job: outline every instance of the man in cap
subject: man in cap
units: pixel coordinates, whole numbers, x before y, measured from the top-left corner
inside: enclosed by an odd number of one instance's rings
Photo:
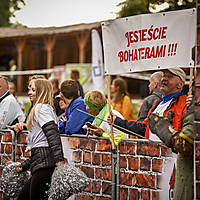
[[[151,112],[159,114],[159,116],[167,116],[167,115],[169,111],[173,111],[174,112],[173,121],[173,125],[176,130],[179,131],[181,130],[182,120],[181,120],[183,116],[186,112],[186,102],[187,96],[182,94],[181,91],[183,87],[185,82],[186,76],[185,72],[180,68],[176,67],[178,68],[172,68],[163,70],[163,76],[161,81],[161,85],[160,89],[161,89],[164,95],[163,96],[163,100],[156,99],[153,104],[146,118],[143,122],[135,121],[131,121],[123,120],[118,117],[114,115],[112,115],[112,120],[110,116],[108,119],[110,122],[113,121],[116,125],[137,133],[138,134],[147,138],[149,138],[156,141],[160,141],[160,139],[154,134],[150,131],[149,132],[148,118]],[[128,135],[129,134],[131,133],[127,131]]]

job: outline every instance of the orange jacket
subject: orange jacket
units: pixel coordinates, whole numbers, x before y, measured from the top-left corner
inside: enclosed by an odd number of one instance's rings
[[[185,113],[186,113],[187,109],[186,101],[187,97],[188,96],[180,94],[176,96],[175,96],[172,101],[168,107],[164,112],[164,116],[166,116],[169,111],[173,111],[175,115],[174,116],[173,120],[173,124],[172,124],[176,130],[180,132],[181,130],[182,122],[182,118]],[[156,108],[159,103],[158,100],[155,100],[153,105],[149,112],[147,117],[144,121],[145,125],[146,123],[146,128],[145,137],[148,138],[149,138],[149,127],[147,122],[148,120],[148,116],[149,116],[151,112],[153,112],[155,108]]]

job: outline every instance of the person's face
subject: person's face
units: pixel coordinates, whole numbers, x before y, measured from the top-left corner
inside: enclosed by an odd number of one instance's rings
[[[64,96],[62,92],[60,92],[61,100],[62,98],[67,108],[69,106],[73,99],[69,99]]]
[[[157,83],[155,82],[153,77],[151,75],[149,82],[150,82],[148,88],[149,86],[149,94],[152,94],[153,90],[157,87]]]
[[[9,89],[10,93],[14,95],[15,97],[15,85],[13,83],[9,83]]]
[[[181,91],[184,84],[184,83],[178,76],[174,75],[167,70],[164,70],[163,72],[163,76],[161,82],[161,86],[160,88],[163,92],[165,96],[176,92]]]
[[[34,80],[33,80],[29,82],[28,91],[28,95],[31,102],[35,103],[36,101],[36,90]]]
[[[85,101],[86,109],[90,114],[91,114],[95,116],[99,114],[100,110],[93,110],[89,107],[87,103]]]
[[[117,88],[115,84],[115,81],[113,81],[111,85],[111,91],[112,93],[116,93],[117,92]]]
[[[59,104],[60,108],[64,111],[65,111],[67,107],[63,99],[61,98],[60,97]]]
[[[0,97],[6,93],[8,89],[8,85],[5,79],[1,78],[0,79]]]

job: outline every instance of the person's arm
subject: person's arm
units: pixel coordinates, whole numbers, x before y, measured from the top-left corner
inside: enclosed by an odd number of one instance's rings
[[[10,101],[3,101],[2,100],[1,105],[0,109],[1,107],[0,118],[0,129],[5,128],[7,127],[5,126],[9,124],[6,123],[8,117],[13,113],[9,113],[10,103]]]
[[[146,123],[143,122],[131,121],[124,120],[118,117],[116,117],[115,121],[114,119],[114,124],[115,124],[119,127],[114,127],[128,134],[132,135],[136,136],[135,135],[128,131],[126,130],[129,130],[138,134],[142,136],[145,136],[146,128]],[[118,128],[121,127],[123,128]]]
[[[61,140],[59,133],[58,127],[56,123],[54,121],[50,121],[48,122],[42,126],[42,129],[45,134],[46,135],[49,146],[51,148],[54,155],[55,162],[57,163],[61,161],[64,161],[64,157],[63,152]]]

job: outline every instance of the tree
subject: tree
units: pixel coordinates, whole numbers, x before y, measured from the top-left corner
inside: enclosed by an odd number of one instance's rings
[[[25,4],[24,0],[0,0],[0,27],[7,27],[11,25],[10,21],[10,17],[15,16],[14,13],[19,10],[20,10],[22,5],[26,5]]]
[[[123,17],[141,14],[152,13],[164,11],[168,11],[184,9],[192,8],[196,7],[196,0],[125,0],[125,1],[118,4],[119,7],[121,7],[121,9],[117,14],[118,17]]]

